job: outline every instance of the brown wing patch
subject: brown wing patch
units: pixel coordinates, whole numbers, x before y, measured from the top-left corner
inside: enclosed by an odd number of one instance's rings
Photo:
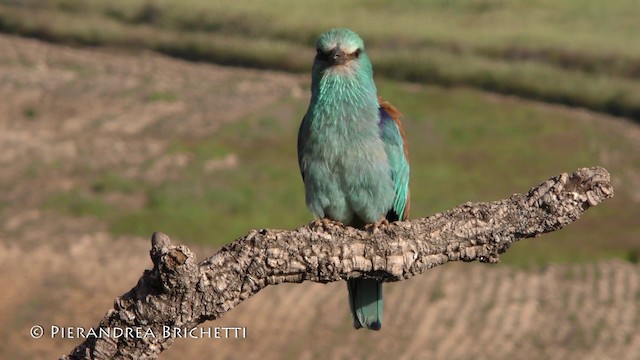
[[[400,132],[400,134],[403,140],[403,150],[407,161],[409,164],[409,155],[407,141],[405,131],[402,123],[400,119],[402,117],[402,113],[397,108],[387,101],[382,98],[382,97],[378,95],[378,100],[379,106],[385,110],[392,118],[398,127]]]
[[[392,118],[398,127],[401,136],[403,140],[403,151],[408,164],[409,162],[409,156],[408,147],[405,130],[403,125],[400,119],[402,116],[402,114],[399,109],[398,109],[389,102],[385,100],[380,96],[378,95],[378,100],[379,106],[385,110]],[[410,210],[410,188],[407,193],[407,197],[403,217],[401,220],[407,220]]]
[[[410,187],[407,192],[407,197],[405,205],[405,207],[402,220],[404,221],[405,220],[408,218],[410,211],[410,198],[411,200],[410,191]]]

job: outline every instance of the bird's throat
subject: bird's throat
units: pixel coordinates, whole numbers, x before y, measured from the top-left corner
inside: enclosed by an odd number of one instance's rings
[[[377,93],[372,77],[368,76],[359,76],[356,74],[349,74],[338,72],[326,72],[323,76],[312,84],[312,101],[314,112],[314,117],[318,116],[322,118],[325,124],[329,123],[347,121],[361,121],[365,120],[376,121],[378,112]]]

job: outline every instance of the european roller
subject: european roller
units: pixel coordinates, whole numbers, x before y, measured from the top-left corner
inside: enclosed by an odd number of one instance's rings
[[[330,30],[320,35],[316,44],[317,51],[312,68],[312,80],[310,104],[301,124],[298,135],[298,159],[306,193],[306,204],[317,219],[335,221],[358,228],[371,227],[375,228],[381,224],[406,219],[409,212],[409,168],[407,146],[398,110],[379,96],[374,82],[372,65],[366,53],[362,39],[354,32],[348,29],[341,28]],[[380,330],[382,323],[382,283],[372,279],[349,279],[347,284],[354,327]]]

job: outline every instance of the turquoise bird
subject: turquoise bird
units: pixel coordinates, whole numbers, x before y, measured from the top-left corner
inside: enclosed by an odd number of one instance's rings
[[[376,228],[384,223],[406,219],[409,212],[409,167],[407,146],[399,110],[378,96],[374,81],[372,65],[366,53],[362,39],[354,32],[348,29],[341,28],[330,30],[320,35],[316,43],[317,53],[313,62],[310,104],[301,124],[298,135],[298,159],[306,193],[306,204],[317,219],[337,221],[347,225],[360,228],[371,227]],[[354,327],[380,330],[382,323],[382,283],[372,279],[351,279],[347,282]]]

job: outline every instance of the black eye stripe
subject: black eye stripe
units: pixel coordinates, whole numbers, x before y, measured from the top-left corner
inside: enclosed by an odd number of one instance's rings
[[[331,51],[327,52],[323,51],[321,48],[317,48],[316,51],[316,57],[323,60],[328,61],[329,61],[332,53]],[[346,58],[350,60],[359,58],[362,52],[363,51],[359,48],[353,52],[349,54],[346,54]]]
[[[326,52],[319,48],[316,49],[317,55],[317,57],[322,59],[327,60],[329,59],[330,53]]]

